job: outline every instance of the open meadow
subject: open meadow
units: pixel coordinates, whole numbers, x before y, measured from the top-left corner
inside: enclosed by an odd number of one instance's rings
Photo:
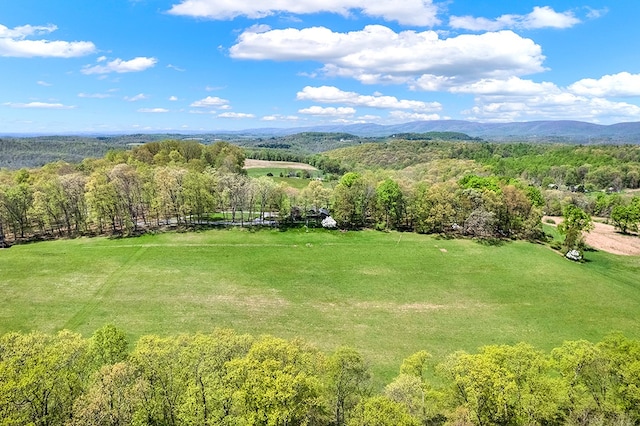
[[[323,177],[323,172],[314,167],[304,163],[297,162],[275,161],[271,161],[251,159],[245,159],[244,168],[248,176],[254,178],[258,178],[264,176],[270,176],[275,183],[283,183],[288,186],[301,190],[307,187],[311,178]],[[300,174],[304,173],[308,173],[307,177],[302,176],[295,176],[296,173]],[[295,175],[290,177],[290,173]]]
[[[0,253],[0,332],[69,329],[88,336],[106,323],[112,323],[128,332],[132,340],[145,334],[171,335],[227,327],[257,335],[270,334],[287,338],[299,337],[328,352],[343,344],[356,348],[368,359],[379,379],[393,378],[404,356],[425,348],[438,359],[457,350],[474,351],[483,344],[528,342],[544,350],[558,346],[565,340],[587,339],[596,342],[611,331],[620,331],[631,338],[640,338],[640,258],[636,256],[617,256],[601,252],[588,252],[584,265],[568,261],[546,246],[516,241],[497,246],[486,246],[470,240],[447,240],[412,233],[352,232],[294,229],[288,231],[233,229],[186,233],[169,233],[122,239],[103,238],[63,240],[15,246]]]

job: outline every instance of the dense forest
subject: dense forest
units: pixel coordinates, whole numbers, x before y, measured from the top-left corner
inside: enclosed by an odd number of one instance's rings
[[[53,335],[34,332],[29,334],[9,333],[0,337],[0,420],[3,425],[270,425],[397,426],[442,425],[631,425],[640,423],[640,342],[615,333],[596,344],[584,340],[567,342],[547,353],[526,344],[484,346],[477,353],[457,352],[435,363],[426,350],[407,357],[399,367],[397,377],[381,389],[374,388],[366,359],[357,350],[341,346],[328,355],[299,340],[289,341],[269,336],[240,335],[230,330],[217,330],[208,334],[187,334],[171,337],[143,336],[130,349],[125,333],[111,324],[97,330],[89,340],[65,330]]]
[[[626,188],[640,188],[640,145],[574,145],[544,144],[469,142],[414,140],[398,140],[376,144],[368,144],[340,149],[327,153],[329,157],[344,164],[348,164],[351,169],[389,168],[400,169],[419,164],[448,159],[457,160],[472,160],[477,164],[486,167],[495,175],[522,179],[530,183],[540,186],[556,185],[570,187],[582,186],[585,190],[596,191],[609,188],[616,191]]]
[[[40,167],[52,162],[61,161],[76,163],[80,162],[86,158],[100,158],[104,156],[110,151],[127,149],[150,142],[179,139],[184,140],[195,140],[206,144],[210,144],[216,141],[242,141],[242,137],[234,135],[223,135],[211,134],[190,136],[169,134],[133,134],[129,135],[93,136],[4,136],[0,137],[0,169],[6,168],[12,170],[23,168]]]

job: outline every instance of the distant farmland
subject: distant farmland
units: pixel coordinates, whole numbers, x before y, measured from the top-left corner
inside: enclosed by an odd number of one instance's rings
[[[314,171],[318,169],[308,164],[296,162],[274,161],[261,160],[251,159],[246,159],[244,163],[244,169],[267,168],[292,169],[297,170],[312,170]]]

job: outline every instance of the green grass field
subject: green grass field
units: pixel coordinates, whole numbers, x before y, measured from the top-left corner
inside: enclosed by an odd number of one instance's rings
[[[247,175],[253,178],[264,176],[267,176],[268,172],[272,174],[271,179],[278,184],[282,182],[296,189],[304,189],[312,180],[308,178],[286,177],[290,171],[296,171],[295,169],[285,168],[251,168],[247,170]],[[322,176],[322,173],[317,171],[311,171],[313,177]],[[283,177],[279,177],[282,172]]]
[[[545,350],[557,346],[565,340],[586,339],[597,341],[611,331],[621,331],[631,338],[640,338],[640,259],[589,251],[587,264],[572,263],[545,246],[521,242],[507,243],[501,246],[484,246],[470,240],[440,240],[429,236],[368,231],[343,233],[320,230],[257,231],[235,229],[188,233],[170,233],[126,239],[81,239],[35,243],[0,251],[0,332],[39,330],[49,332],[65,328],[88,335],[106,323],[113,323],[129,332],[132,339],[149,332],[164,335],[210,330],[220,326],[254,334],[271,334],[285,338],[300,337],[327,351],[346,344],[359,349],[370,361],[379,378],[387,379],[395,375],[403,357],[425,348],[439,359],[458,349],[472,351],[482,345],[525,341]]]

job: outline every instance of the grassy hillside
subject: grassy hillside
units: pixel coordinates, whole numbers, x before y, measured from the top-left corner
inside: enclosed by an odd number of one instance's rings
[[[149,235],[128,239],[82,239],[31,244],[0,251],[0,334],[14,329],[51,331],[66,328],[88,335],[109,321],[127,330],[134,337],[150,333],[165,335],[210,330],[215,327],[228,327],[255,334],[267,333],[288,338],[298,336],[328,351],[340,345],[350,345],[362,351],[382,378],[392,377],[404,356],[424,348],[439,357],[459,349],[473,350],[484,344],[528,342],[546,350],[559,345],[565,340],[585,338],[595,342],[611,331],[621,331],[631,338],[640,338],[640,263],[637,257],[620,257],[597,252],[588,253],[588,264],[570,263],[545,246],[516,242],[490,248],[467,240],[440,240],[418,234],[310,231],[299,230],[251,232],[237,229],[197,233]]]

